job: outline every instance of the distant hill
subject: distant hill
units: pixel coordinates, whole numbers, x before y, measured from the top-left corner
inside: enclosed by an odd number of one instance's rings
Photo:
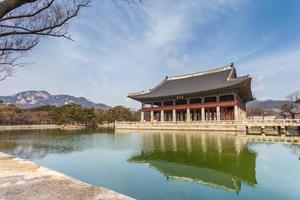
[[[7,104],[21,105],[25,108],[33,108],[46,105],[61,106],[66,104],[73,103],[78,104],[86,108],[96,108],[106,110],[110,108],[108,105],[100,103],[95,103],[86,99],[87,98],[81,97],[76,97],[68,95],[52,95],[46,91],[25,91],[9,96],[0,96],[0,100]]]
[[[290,101],[282,100],[255,100],[248,103],[247,104],[247,109],[256,108],[263,108],[265,110],[269,110],[276,111],[280,110],[281,106],[289,102]]]

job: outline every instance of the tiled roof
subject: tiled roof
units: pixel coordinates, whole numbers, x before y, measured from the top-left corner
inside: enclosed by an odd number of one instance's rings
[[[171,77],[167,77],[158,85],[152,89],[138,93],[132,93],[127,96],[131,98],[137,100],[149,99],[163,97],[169,97],[179,95],[202,93],[212,91],[239,86],[244,83],[251,82],[251,77],[248,75],[240,77],[237,77],[235,67],[232,65],[227,66],[210,70],[191,74],[184,75]],[[252,97],[251,89],[250,89],[249,99],[250,101]]]

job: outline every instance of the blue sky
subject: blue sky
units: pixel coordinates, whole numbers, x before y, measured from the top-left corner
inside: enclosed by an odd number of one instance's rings
[[[167,75],[169,76],[206,70],[212,67],[218,67],[234,62],[239,75],[250,74],[253,78],[252,86],[254,95],[259,99],[284,99],[287,94],[300,88],[300,0],[200,0],[147,0],[142,3],[128,4],[121,0],[93,0],[90,8],[83,10],[78,18],[74,19],[71,24],[70,33],[76,42],[69,41],[62,39],[44,39],[37,48],[31,51],[27,59],[33,64],[16,69],[16,75],[0,83],[1,95],[9,95],[25,90],[46,90],[54,94],[68,94],[76,96],[83,96],[96,102],[101,102],[111,105],[123,105],[131,107],[138,107],[137,103],[127,98],[127,94],[148,89],[156,85]]]

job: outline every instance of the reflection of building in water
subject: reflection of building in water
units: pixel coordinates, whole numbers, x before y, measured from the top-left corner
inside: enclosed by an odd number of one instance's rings
[[[246,145],[246,140],[239,138],[222,135],[198,133],[197,134],[189,133],[168,133],[154,134],[143,134],[141,154],[133,157],[128,161],[135,162],[142,162],[149,163],[151,167],[155,168],[165,175],[169,180],[169,178],[195,182],[217,188],[221,188],[226,190],[238,192],[241,190],[241,182],[246,183],[251,186],[255,186],[257,183],[255,175],[255,164],[256,154],[248,149]]]

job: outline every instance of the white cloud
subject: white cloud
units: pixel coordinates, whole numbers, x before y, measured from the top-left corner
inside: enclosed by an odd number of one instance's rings
[[[242,71],[250,73],[253,77],[253,89],[258,97],[266,97],[266,91],[270,91],[267,97],[277,97],[275,89],[272,82],[277,77],[287,73],[294,73],[295,69],[299,69],[300,47],[253,59],[247,62],[242,62],[245,57],[255,54],[261,47],[250,45],[242,49],[237,49],[234,45],[238,42],[232,32],[227,32],[231,27],[222,26],[212,35],[206,31],[210,24],[233,12],[237,12],[244,1],[233,0],[229,1],[222,0],[176,1],[171,0],[159,1],[153,0],[135,4],[129,4],[119,1],[104,0],[102,1],[93,1],[93,7],[84,10],[79,17],[73,21],[71,34],[76,42],[61,40],[46,40],[33,52],[32,58],[35,64],[19,71],[17,78],[13,78],[0,84],[0,88],[3,93],[12,93],[27,89],[44,89],[54,93],[65,93],[73,95],[81,95],[98,102],[102,102],[114,105],[119,104],[130,106],[136,106],[136,102],[126,99],[127,93],[143,90],[152,87],[160,81],[167,75],[201,70],[200,66],[220,64],[227,64],[234,60],[240,60]],[[294,81],[299,85],[299,81],[292,79]],[[277,88],[284,87],[277,84]]]
[[[84,37],[81,30],[75,29],[76,33],[79,37],[77,46],[79,47],[79,54],[84,55],[82,63],[87,62],[88,68],[98,75],[98,91],[94,95],[103,95],[105,102],[122,103],[128,104],[125,98],[128,93],[146,89],[156,84],[169,73],[174,73],[169,69],[177,69],[187,65],[189,61],[189,56],[185,53],[184,44],[190,41],[196,37],[194,30],[196,23],[198,28],[202,24],[206,24],[215,19],[216,12],[221,12],[224,7],[228,8],[232,5],[236,6],[236,1],[231,2],[213,1],[180,1],[175,4],[174,1],[150,1],[143,4],[131,5],[124,10],[125,3],[122,8],[108,3],[104,4],[102,9],[110,9],[109,14],[104,11],[103,15],[99,16],[99,10],[92,12],[89,18],[84,19],[79,23],[87,26],[94,36],[88,37]],[[73,47],[67,48],[64,46],[66,52],[71,52]],[[109,80],[102,78],[110,76]],[[104,13],[109,15],[103,18]],[[86,52],[87,48],[90,53]],[[92,84],[95,86],[96,82]]]
[[[285,98],[285,96],[291,92],[299,89],[300,81],[299,75],[300,73],[300,46],[296,46],[292,48],[285,49],[255,58],[241,64],[242,67],[249,71],[253,78],[253,90],[257,97],[264,99],[274,98],[281,99]]]

